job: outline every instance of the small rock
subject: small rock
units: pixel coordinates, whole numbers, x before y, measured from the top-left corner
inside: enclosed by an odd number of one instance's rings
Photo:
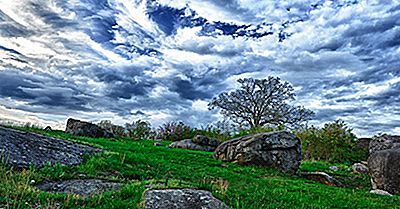
[[[334,171],[338,171],[340,169],[336,166],[330,166],[329,169]]]
[[[165,190],[150,190],[145,192],[145,209],[229,209],[229,207],[221,201],[212,196],[211,192],[201,190],[185,189],[167,189]]]
[[[159,142],[156,142],[152,145],[157,146],[165,146],[163,144]]]
[[[358,173],[368,174],[369,169],[368,168],[367,166],[361,163],[356,163],[352,165],[352,168],[353,172]]]
[[[393,196],[393,195],[386,191],[377,189],[375,190],[371,190],[370,193],[373,194],[381,195],[388,196]]]
[[[304,172],[300,175],[309,180],[310,180],[319,182],[329,186],[343,187],[343,184],[326,173],[324,172]]]

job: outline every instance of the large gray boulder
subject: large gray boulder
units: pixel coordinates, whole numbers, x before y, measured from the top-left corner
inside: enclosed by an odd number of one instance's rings
[[[0,126],[0,160],[12,166],[20,168],[27,168],[32,165],[40,168],[49,163],[54,164],[59,163],[65,165],[79,165],[84,159],[84,155],[96,154],[102,150],[94,148],[93,147],[69,141],[40,135],[32,133],[6,128]]]
[[[167,189],[165,190],[150,190],[145,192],[145,209],[228,209],[229,207],[218,199],[214,198],[210,192],[201,190],[185,189]]]
[[[94,124],[70,118],[71,119],[68,119],[66,128],[66,132],[76,136],[82,136],[96,138],[113,138],[114,136],[112,133],[108,132],[104,129]]]
[[[384,135],[379,136],[372,139],[369,144],[369,153],[371,154],[377,151],[383,150],[396,148],[400,149],[400,136],[397,136],[384,134]]]
[[[400,149],[387,149],[383,150],[377,151],[371,154],[368,160],[369,171],[371,178],[372,187],[375,191],[377,189],[386,191],[392,194],[400,193]]]
[[[198,135],[191,139],[187,139],[171,143],[169,146],[171,148],[177,148],[193,150],[204,151],[212,152],[217,148],[220,143],[215,139],[210,138],[206,136]]]
[[[205,146],[200,145],[193,142],[192,139],[184,139],[186,140],[177,141],[172,143],[167,147],[172,148],[178,148],[192,150],[202,151],[213,152],[215,149],[215,147]]]
[[[301,160],[301,144],[299,139],[292,133],[285,131],[280,132],[260,133],[258,134],[250,135],[234,139],[223,143],[215,150],[214,157],[221,160],[246,165],[257,165],[277,168],[289,174],[295,174],[300,166]]]

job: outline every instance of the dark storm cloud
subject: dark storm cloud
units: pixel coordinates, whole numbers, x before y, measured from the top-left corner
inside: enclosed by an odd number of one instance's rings
[[[14,0],[0,7],[0,100],[7,107],[40,114],[51,113],[56,118],[60,115],[73,114],[81,110],[87,114],[96,112],[96,118],[100,119],[104,115],[131,120],[135,118],[151,119],[152,123],[164,120],[182,120],[193,125],[205,124],[218,120],[217,115],[204,109],[208,101],[219,93],[235,87],[236,79],[244,77],[262,78],[271,75],[290,81],[296,89],[298,102],[309,107],[316,112],[315,123],[320,124],[341,118],[361,132],[368,134],[373,132],[394,130],[397,121],[393,118],[399,115],[399,76],[400,16],[398,5],[380,4],[371,5],[355,1],[316,1],[267,2],[247,0],[202,1],[194,0],[180,8],[174,8],[174,3],[183,3],[179,1],[169,1],[159,8],[153,8],[151,1],[134,1],[81,0],[72,2],[28,1],[24,4]],[[280,40],[277,34],[283,31],[287,33],[286,40]],[[268,34],[272,31],[275,35],[261,36],[255,34]],[[17,10],[8,5],[23,8]]]
[[[39,106],[47,108],[60,107],[71,110],[88,110],[84,107],[91,99],[90,95],[85,95],[73,86],[63,85],[60,81],[62,80],[53,78],[51,76],[26,74],[21,72],[9,70],[0,71],[0,97],[4,98],[8,97],[12,99],[28,102],[31,106]]]

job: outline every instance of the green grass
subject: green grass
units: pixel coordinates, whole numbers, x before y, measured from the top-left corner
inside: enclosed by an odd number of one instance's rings
[[[33,168],[17,172],[1,163],[0,168],[0,208],[27,208],[40,206],[40,208],[51,208],[58,206],[65,208],[140,208],[143,204],[143,194],[146,188],[196,188],[211,191],[215,196],[234,208],[242,208],[246,209],[257,208],[399,208],[400,196],[387,197],[369,194],[369,178],[364,175],[350,173],[348,165],[336,164],[340,169],[336,172],[329,170],[330,164],[322,162],[302,162],[301,171],[323,171],[327,172],[346,184],[347,188],[337,188],[306,180],[300,177],[287,175],[273,169],[254,166],[241,166],[212,159],[212,153],[167,148],[153,146],[154,141],[147,140],[137,141],[120,138],[116,140],[79,137],[72,136],[60,131],[45,132],[38,129],[29,129],[29,131],[88,144],[104,149],[104,152],[95,156],[88,157],[82,165],[72,167],[57,165],[49,165],[40,170]],[[116,182],[124,183],[123,189],[116,192],[108,192],[88,198],[71,195],[41,192],[34,187],[32,181],[38,183],[48,180],[72,179],[73,178],[98,178]]]

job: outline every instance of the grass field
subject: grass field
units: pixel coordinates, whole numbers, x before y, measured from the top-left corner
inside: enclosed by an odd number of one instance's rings
[[[346,184],[346,188],[337,188],[306,180],[297,176],[289,176],[273,169],[254,166],[241,166],[212,159],[212,153],[175,149],[153,146],[154,141],[146,140],[136,141],[129,139],[120,139],[114,140],[97,138],[75,137],[60,131],[45,132],[38,129],[28,129],[30,131],[87,144],[104,149],[103,153],[89,157],[82,165],[70,167],[58,165],[48,166],[40,170],[33,168],[21,171],[14,170],[3,164],[0,165],[0,208],[52,208],[56,207],[67,208],[140,208],[143,204],[143,192],[149,188],[195,188],[207,190],[230,206],[237,209],[266,208],[400,208],[400,196],[388,197],[369,194],[369,178],[365,175],[351,173],[349,165],[335,164],[340,168],[337,172],[329,170],[330,164],[322,162],[302,162],[301,171],[325,171]],[[88,198],[71,195],[41,192],[32,185],[48,180],[75,179],[79,178],[92,178],[104,179],[125,184],[121,190],[116,192],[108,192]],[[169,142],[161,142],[167,145]]]

